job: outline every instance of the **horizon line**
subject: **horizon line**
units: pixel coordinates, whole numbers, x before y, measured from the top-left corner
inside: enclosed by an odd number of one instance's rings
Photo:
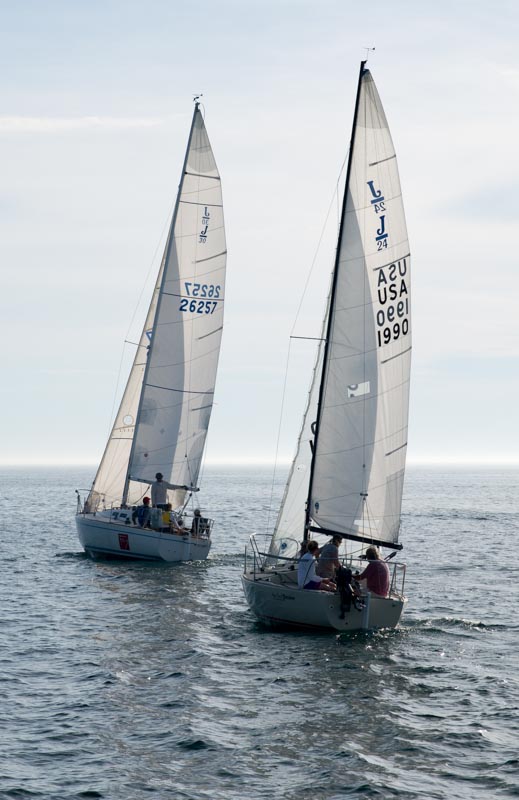
[[[407,461],[407,467],[416,466],[519,466],[519,456],[517,457],[497,457],[487,458],[447,457],[412,458]],[[68,459],[58,460],[10,460],[0,460],[0,467],[94,467],[98,467],[98,460],[72,460]],[[224,466],[250,466],[289,467],[293,459],[248,459],[242,458],[218,459],[208,459],[201,467]]]

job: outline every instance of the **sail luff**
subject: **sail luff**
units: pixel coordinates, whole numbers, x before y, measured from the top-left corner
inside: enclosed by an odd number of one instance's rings
[[[322,367],[313,450],[312,455],[307,504],[306,502],[304,541],[308,540],[308,531],[311,515],[311,503],[317,448],[325,382],[326,378],[326,367],[329,350],[331,330],[338,278],[340,257],[340,246],[344,231],[346,204],[348,188],[350,179],[356,132],[362,79],[366,61],[362,61],[360,65],[350,145],[341,212],[341,216],[330,297]]]
[[[195,101],[195,105],[182,169],[181,176],[171,223],[166,244],[163,260],[162,274],[155,313],[155,321],[159,314],[166,273],[165,265],[167,265],[170,256],[174,233],[175,225],[178,213],[179,203],[185,176],[188,159],[197,113],[199,113],[199,103]],[[131,479],[130,472],[132,460],[135,450],[136,434],[142,414],[142,410],[144,389],[151,362],[151,355],[153,348],[156,330],[156,327],[154,323],[152,330],[142,382],[138,409],[136,418],[132,443],[127,466],[125,483],[122,502],[123,507],[127,503],[130,480]]]

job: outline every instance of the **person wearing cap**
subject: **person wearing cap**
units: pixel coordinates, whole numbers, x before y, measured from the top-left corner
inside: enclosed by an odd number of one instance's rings
[[[141,505],[137,506],[132,512],[132,521],[134,525],[137,524],[141,527],[149,527],[151,515],[150,498],[148,497],[144,497]]]
[[[341,566],[339,559],[339,549],[342,539],[341,535],[334,535],[330,541],[321,549],[319,559],[316,568],[316,574],[320,577],[334,580],[337,571]]]
[[[381,557],[377,548],[373,546],[369,546],[363,558],[369,561],[368,565],[362,573],[354,575],[357,581],[366,580],[366,587],[369,592],[378,596],[385,597],[388,595],[390,582],[389,569],[387,564]]]
[[[156,480],[151,486],[151,496],[152,506],[163,510],[167,510],[168,500],[168,486],[163,480],[163,474],[159,472],[155,474]]]

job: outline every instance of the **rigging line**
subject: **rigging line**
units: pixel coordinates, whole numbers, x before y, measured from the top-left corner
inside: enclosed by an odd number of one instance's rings
[[[365,518],[367,521],[367,529],[368,529],[372,539],[373,539],[373,530],[377,531],[374,523],[374,518],[371,513],[371,510],[367,498],[364,498],[365,501],[364,506],[363,513],[365,513]]]
[[[130,321],[125,338],[124,343],[126,343],[132,326],[143,296],[147,282],[153,269],[159,248],[163,240],[165,231],[169,224],[173,212],[171,207],[170,207],[153,255],[145,278]],[[123,344],[117,377],[108,429],[108,437],[112,428],[113,424],[115,410],[115,406],[119,389],[122,368],[122,364],[124,359],[124,344]]]
[[[195,484],[193,481],[193,476],[192,474],[190,460],[186,451],[186,456],[185,456],[187,463],[187,467],[188,475],[190,479],[191,486],[194,486]],[[197,482],[199,486],[199,482],[197,479],[196,484]]]
[[[207,460],[207,453],[208,445],[207,443],[209,435],[209,428],[207,428],[205,437],[204,446],[201,457],[200,461],[200,465],[199,472],[197,480],[198,485],[201,486],[204,477]]]
[[[336,186],[332,195],[311,264],[310,268],[296,313],[290,335],[285,372],[279,423],[277,436],[275,460],[272,480],[271,495],[267,517],[266,528],[267,534],[272,510],[272,504],[278,457],[282,423],[288,376],[288,367],[290,355],[291,343],[291,338],[306,338],[292,336],[297,323],[315,265],[333,205],[335,200],[339,203],[339,185],[344,168],[347,162],[349,149],[341,165],[337,179]]]
[[[129,336],[129,333],[132,326],[145,289],[146,284],[149,278],[152,269],[155,263],[156,256],[162,241],[163,241],[165,231],[169,225],[173,213],[174,203],[173,203],[169,211],[162,229],[154,254],[140,293],[127,331],[126,338]]]
[[[269,530],[272,507],[274,488],[276,474],[281,433],[286,392],[288,376],[288,366],[290,357],[291,341],[289,338],[289,343],[286,362],[285,373],[282,396],[280,415],[277,436],[275,456],[270,498],[265,530],[267,535],[269,534]]]
[[[339,194],[339,183],[349,154],[347,153],[342,163],[337,179],[336,185],[327,211],[318,242],[311,264],[310,268],[295,317],[291,332],[292,335],[296,326],[308,287],[316,262],[332,208],[336,199],[338,203],[340,203]]]
[[[336,202],[336,210],[337,218],[336,222],[337,240],[340,232],[340,227],[342,204],[342,197],[340,196],[339,187],[340,178],[346,162],[349,156],[349,145],[348,147],[337,179],[335,192]]]
[[[204,445],[200,460],[199,475],[198,473],[197,483],[200,488],[205,472],[205,468],[207,463],[208,443],[210,425],[205,430],[205,436]],[[197,506],[200,507],[200,502],[197,497]],[[192,503],[194,509],[195,506],[194,497]]]

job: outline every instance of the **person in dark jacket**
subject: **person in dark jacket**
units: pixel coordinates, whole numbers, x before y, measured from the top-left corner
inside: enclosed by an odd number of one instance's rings
[[[141,527],[149,527],[151,515],[150,498],[145,496],[143,499],[142,505],[137,506],[132,513],[132,522],[139,525]]]

